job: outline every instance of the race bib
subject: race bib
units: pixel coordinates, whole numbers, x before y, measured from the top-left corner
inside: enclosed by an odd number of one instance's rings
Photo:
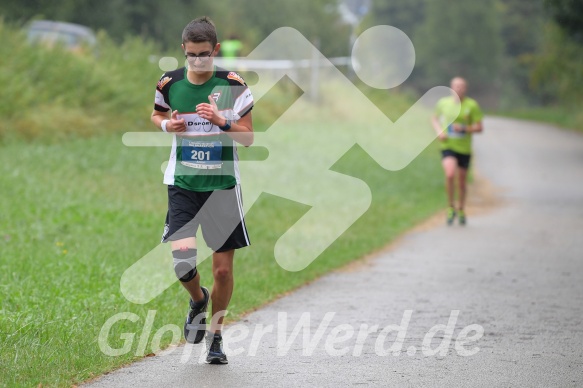
[[[453,138],[462,138],[466,135],[466,131],[464,130],[460,132],[456,132],[453,128],[453,124],[450,124],[447,128],[448,137]]]
[[[188,167],[199,169],[218,169],[222,167],[222,142],[217,140],[215,141],[208,141],[198,140],[182,139],[182,157],[181,164]]]

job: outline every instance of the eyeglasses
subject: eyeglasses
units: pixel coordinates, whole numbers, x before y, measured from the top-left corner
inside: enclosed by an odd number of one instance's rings
[[[189,60],[196,61],[197,58],[202,62],[208,61],[210,58],[213,52],[211,51],[207,52],[203,52],[199,54],[189,53],[185,53],[185,58],[187,58]]]

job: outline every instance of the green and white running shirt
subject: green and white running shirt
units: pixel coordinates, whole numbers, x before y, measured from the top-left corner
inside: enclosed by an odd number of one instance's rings
[[[231,72],[215,66],[212,78],[202,85],[193,84],[187,80],[187,67],[164,73],[157,84],[154,109],[161,112],[178,110],[178,118],[184,118],[187,128],[186,132],[174,135],[169,161],[164,176],[164,184],[173,185],[192,191],[209,191],[225,189],[240,183],[236,143],[215,125],[197,115],[196,106],[201,103],[209,103],[208,95],[214,99],[222,116],[235,121],[249,113],[253,106],[252,94],[242,78],[235,72]]]
[[[461,102],[461,109],[458,114],[459,105],[456,98],[450,97],[441,98],[436,105],[435,114],[439,118],[441,123],[450,122],[467,126],[477,123],[483,119],[483,114],[477,102],[473,98],[465,97]],[[447,129],[448,138],[444,141],[440,142],[442,150],[451,150],[461,154],[469,155],[472,151],[472,134],[467,132],[453,132],[450,125]]]

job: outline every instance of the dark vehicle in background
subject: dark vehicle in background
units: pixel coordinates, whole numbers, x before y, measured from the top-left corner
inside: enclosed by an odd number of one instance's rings
[[[72,23],[44,20],[36,20],[29,23],[26,29],[27,39],[29,43],[36,44],[41,44],[47,47],[53,47],[56,45],[60,45],[64,47],[68,50],[77,53],[84,53],[88,51],[95,51],[96,39],[94,32],[88,27],[81,25]]]

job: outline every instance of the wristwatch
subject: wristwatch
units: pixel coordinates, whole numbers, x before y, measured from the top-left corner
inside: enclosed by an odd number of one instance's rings
[[[225,131],[227,131],[231,129],[231,121],[230,119],[226,119],[226,122],[224,126],[219,126],[219,129]]]

